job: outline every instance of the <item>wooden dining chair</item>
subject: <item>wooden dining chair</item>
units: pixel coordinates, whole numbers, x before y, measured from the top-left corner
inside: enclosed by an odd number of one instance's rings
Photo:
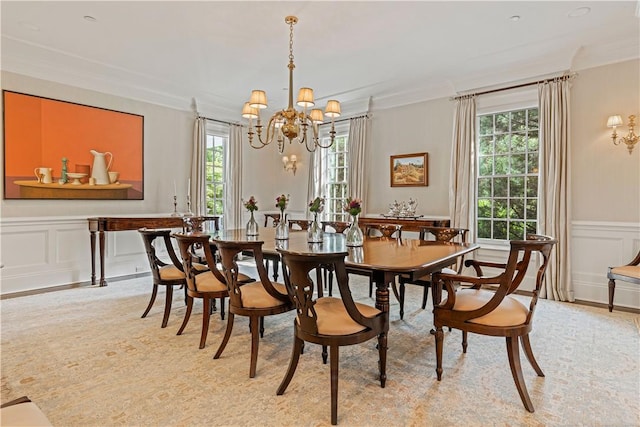
[[[380,337],[388,321],[388,315],[371,306],[354,302],[349,286],[344,260],[347,253],[301,254],[284,250],[279,250],[282,256],[286,288],[289,296],[295,304],[297,315],[293,323],[294,331],[294,340],[291,358],[287,371],[277,391],[277,395],[283,395],[293,378],[305,341],[323,346],[323,360],[326,364],[326,348],[329,347],[330,355],[331,421],[332,425],[337,425],[339,347],[357,344],[378,337],[378,350],[379,356],[378,365],[381,387],[385,387],[386,369],[386,346]],[[320,297],[314,300],[314,283],[310,277],[310,271],[327,264],[333,264],[340,293],[340,298],[330,297]]]
[[[640,285],[640,250],[636,255],[634,259],[627,264],[622,266],[610,267],[608,269],[607,277],[609,280],[608,285],[609,293],[608,306],[609,312],[612,312],[614,305],[613,305],[616,281],[619,280]]]
[[[183,232],[187,233],[202,232],[208,232],[219,231],[219,216],[192,216],[183,218]],[[194,262],[206,264],[203,248],[198,245],[193,245],[191,249]],[[215,252],[214,257],[215,259]]]
[[[273,220],[272,221],[272,227],[276,227],[280,221],[281,214],[279,213],[265,213],[264,216],[264,227],[267,227],[269,219]]]
[[[201,299],[203,303],[203,315],[199,349],[205,348],[211,314],[215,307],[214,303],[215,299],[220,299],[220,311],[221,319],[224,320],[225,314],[225,299],[228,295],[226,280],[218,268],[211,249],[209,234],[193,233],[175,233],[175,237],[178,242],[182,259],[183,269],[185,273],[187,289],[187,307],[183,322],[176,335],[181,335],[188,323],[193,309],[194,299]],[[196,246],[202,249],[206,263],[210,266],[209,271],[199,274],[195,272],[192,251]],[[239,279],[244,283],[252,281],[249,276],[242,274]]]
[[[309,219],[289,219],[287,220],[289,227],[290,230],[308,230],[308,229],[310,225],[313,221]]]
[[[467,239],[468,229],[447,227],[435,227],[426,226],[420,227],[419,236],[419,240],[424,241],[429,241],[467,243]],[[429,290],[431,286],[431,275],[426,275],[410,282],[407,276],[400,275],[398,280],[399,284],[399,294],[400,318],[403,319],[404,312],[405,292],[405,288],[406,284],[418,285],[423,287],[423,292],[421,308],[424,310],[426,307]],[[456,264],[446,268],[443,268],[443,272],[449,274],[460,274],[464,265],[464,255],[457,260]],[[432,293],[433,304],[434,308],[440,302],[441,296],[441,289],[433,290]]]
[[[145,318],[153,306],[160,286],[165,288],[165,304],[163,318],[161,326],[163,329],[167,326],[173,299],[173,288],[177,286],[181,287],[186,285],[186,277],[183,271],[182,263],[175,253],[171,238],[171,230],[167,229],[148,229],[145,228],[137,230],[142,238],[152,274],[153,287],[151,297],[147,307],[140,318]],[[198,263],[194,263],[193,265],[196,272],[202,272],[208,269],[208,266]],[[163,261],[160,257],[160,253],[164,253],[170,258],[170,263]]]
[[[321,221],[322,229],[324,232],[328,232],[343,233],[349,228],[350,224],[349,222],[337,221]]]
[[[534,412],[534,408],[526,388],[522,373],[519,352],[519,339],[527,358],[539,377],[545,376],[534,357],[529,338],[538,297],[549,261],[550,254],[557,241],[552,237],[540,235],[528,235],[526,240],[510,240],[510,253],[506,263],[483,262],[474,260],[466,260],[465,265],[474,267],[477,277],[440,273],[433,274],[434,286],[445,286],[447,291],[447,299],[433,309],[436,340],[436,371],[438,381],[442,378],[443,339],[444,339],[443,327],[447,326],[462,331],[462,350],[466,353],[468,332],[484,335],[505,337],[510,369],[520,397],[526,409],[530,412]],[[542,261],[537,271],[534,289],[527,306],[512,296],[522,283],[533,254],[541,254]],[[492,277],[484,277],[482,267],[500,269],[502,273]],[[453,285],[458,282],[469,284],[471,288],[455,290]],[[491,285],[496,289],[486,289]]]
[[[214,240],[221,255],[222,267],[229,294],[229,314],[224,338],[215,354],[214,359],[220,358],[228,342],[232,332],[235,315],[246,316],[250,318],[251,348],[250,369],[249,374],[250,378],[255,378],[260,334],[263,332],[262,321],[264,317],[283,313],[294,309],[294,307],[288,295],[284,284],[270,281],[265,267],[261,241],[228,241]],[[239,270],[236,258],[239,253],[252,253],[260,280],[243,285],[239,280]]]

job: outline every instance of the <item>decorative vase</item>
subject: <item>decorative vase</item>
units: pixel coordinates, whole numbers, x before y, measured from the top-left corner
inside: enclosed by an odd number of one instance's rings
[[[258,235],[258,230],[259,230],[257,222],[255,220],[253,211],[250,211],[251,216],[246,226],[246,232],[247,236],[254,236]]]
[[[323,241],[323,233],[322,229],[319,224],[317,218],[317,213],[314,213],[314,220],[310,225],[308,229],[307,241],[310,243],[319,243]]]
[[[289,230],[284,210],[281,210],[280,219],[276,227],[275,234],[275,239],[280,240],[285,240],[289,239]]]
[[[346,245],[352,247],[356,247],[363,246],[363,235],[362,231],[359,226],[358,221],[358,215],[354,215],[352,222],[346,233]]]

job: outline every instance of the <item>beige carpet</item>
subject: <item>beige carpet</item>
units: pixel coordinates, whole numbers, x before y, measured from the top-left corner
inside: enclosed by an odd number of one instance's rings
[[[79,288],[1,301],[1,341],[2,402],[27,394],[41,407],[55,426],[207,426],[211,425],[248,426],[314,426],[330,424],[329,367],[321,363],[320,348],[308,344],[292,382],[283,397],[274,395],[287,367],[291,349],[293,312],[265,320],[266,334],[261,341],[256,379],[248,378],[250,340],[246,318],[238,318],[232,339],[221,359],[212,360],[224,327],[218,315],[213,318],[206,349],[198,350],[201,316],[200,304],[183,336],[175,336],[185,310],[180,295],[176,295],[168,328],[161,329],[162,297],[145,320],[140,318],[150,295],[149,277],[123,281],[112,281],[106,288]],[[640,341],[635,314],[541,300],[532,339],[533,350],[547,377],[539,378],[523,358],[524,375],[536,412],[531,415],[523,408],[511,377],[503,339],[470,335],[468,354],[461,354],[459,331],[445,333],[445,359],[443,381],[436,381],[434,339],[428,332],[432,323],[430,309],[419,309],[420,289],[409,285],[405,320],[399,320],[397,303],[392,300],[386,389],[381,389],[377,380],[377,353],[374,342],[340,349],[339,425],[347,426],[469,426],[504,425],[547,426],[640,426]],[[352,277],[352,286],[358,300],[369,303],[365,278]]]

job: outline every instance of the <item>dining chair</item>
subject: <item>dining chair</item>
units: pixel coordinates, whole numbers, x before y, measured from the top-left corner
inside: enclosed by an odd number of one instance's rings
[[[427,241],[467,243],[467,237],[468,229],[460,228],[422,226],[419,231],[419,241]],[[399,284],[399,294],[400,318],[403,319],[404,312],[405,292],[405,284],[411,284],[423,287],[422,306],[423,311],[426,307],[431,280],[430,274],[412,281],[406,276],[401,275],[398,280]],[[460,274],[464,264],[464,255],[457,260],[456,264],[451,266],[452,268],[446,267],[441,270],[448,274]],[[441,296],[441,289],[432,291],[433,306],[435,306],[440,302]]]
[[[280,221],[281,214],[277,213],[265,213],[264,216],[264,227],[268,227],[268,220],[271,219],[272,221],[272,227],[276,227]]]
[[[323,362],[326,363],[326,350],[329,346],[331,405],[331,425],[337,425],[339,347],[362,343],[378,336],[378,359],[379,378],[383,388],[386,375],[386,346],[380,336],[384,331],[387,315],[374,307],[354,302],[350,289],[344,260],[346,253],[301,254],[284,250],[278,250],[281,254],[286,287],[289,297],[294,301],[297,315],[293,322],[294,340],[290,362],[286,373],[277,391],[277,395],[283,395],[293,378],[305,341],[323,346]],[[314,300],[314,283],[310,276],[310,271],[327,264],[333,264],[340,293],[340,298],[332,297],[320,297]]]
[[[447,298],[433,309],[436,341],[436,370],[438,382],[442,377],[443,342],[444,336],[443,327],[448,326],[462,331],[462,350],[466,353],[468,332],[484,335],[505,337],[509,364],[517,390],[526,409],[530,412],[534,412],[534,408],[526,388],[522,373],[519,352],[520,342],[527,358],[539,377],[543,378],[544,374],[534,357],[529,338],[538,297],[549,261],[550,254],[557,240],[546,235],[527,235],[527,240],[511,240],[507,263],[498,263],[467,260],[464,265],[473,267],[478,277],[441,273],[434,273],[433,280],[434,286],[446,286]],[[540,254],[542,261],[537,270],[534,289],[528,300],[528,306],[512,295],[522,284],[533,254]],[[500,274],[490,277],[484,276],[482,271],[484,267],[500,269]],[[471,288],[455,290],[453,285],[458,282],[469,284]],[[490,285],[494,289],[486,289]]]
[[[214,239],[220,253],[222,262],[222,268],[226,281],[229,294],[229,314],[224,338],[213,358],[218,359],[222,354],[229,340],[233,328],[235,315],[249,317],[251,337],[250,378],[255,378],[260,334],[263,332],[262,322],[265,316],[276,315],[295,309],[287,293],[284,284],[270,281],[265,267],[261,241],[223,241]],[[236,258],[239,253],[252,253],[260,280],[251,283],[243,284],[238,280],[239,270]]]
[[[607,278],[609,279],[608,286],[609,292],[608,307],[610,313],[613,309],[614,294],[615,292],[615,280],[619,280],[640,285],[640,250],[636,255],[634,259],[627,264],[622,266],[610,267],[608,269]]]
[[[310,225],[313,221],[308,219],[288,219],[289,229],[292,230],[308,230],[308,229]]]
[[[342,233],[349,228],[350,224],[349,222],[337,221],[321,221],[322,229],[325,232],[329,232]]]
[[[193,309],[194,299],[203,299],[203,315],[199,349],[205,348],[211,314],[215,306],[213,302],[219,298],[221,307],[220,312],[221,320],[225,319],[225,299],[228,295],[226,280],[217,267],[210,244],[210,238],[209,234],[193,233],[176,233],[174,235],[178,243],[182,260],[183,270],[185,271],[187,290],[187,307],[183,322],[176,335],[181,335],[188,323]],[[195,272],[192,253],[194,246],[201,248],[208,266],[210,266],[209,271],[199,274]],[[242,273],[240,280],[248,282],[253,280]]]
[[[149,229],[144,228],[137,230],[142,238],[149,263],[152,275],[153,288],[151,297],[147,307],[140,318],[145,318],[153,306],[160,286],[165,287],[165,304],[163,318],[161,326],[164,329],[167,325],[173,299],[173,288],[177,286],[181,287],[186,285],[186,277],[183,271],[182,263],[175,253],[171,238],[171,230],[167,229]],[[194,263],[194,269],[198,272],[202,272],[208,269],[208,266],[198,263]],[[163,261],[159,256],[159,252],[165,252],[170,259],[170,263]]]
[[[219,216],[192,216],[183,218],[183,232],[188,233],[198,232],[219,231]],[[197,245],[193,245],[191,250],[195,262],[205,264],[206,262],[202,248]],[[215,252],[214,257],[215,259]]]

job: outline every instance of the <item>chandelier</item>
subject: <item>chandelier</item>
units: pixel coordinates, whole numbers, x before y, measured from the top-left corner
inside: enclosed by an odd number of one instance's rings
[[[287,16],[284,21],[290,26],[289,49],[289,82],[288,107],[273,114],[269,120],[265,130],[260,117],[260,110],[268,107],[265,90],[252,90],[249,102],[245,102],[242,112],[242,117],[247,118],[249,122],[248,137],[250,146],[257,149],[262,148],[277,140],[279,153],[283,153],[285,137],[291,143],[295,140],[304,145],[309,152],[315,151],[317,147],[328,148],[333,144],[335,137],[334,119],[341,115],[340,103],[336,100],[328,100],[324,115],[331,118],[330,142],[326,145],[321,144],[318,137],[318,126],[323,123],[323,115],[321,109],[311,109],[308,113],[308,108],[315,106],[313,89],[305,87],[299,89],[297,105],[302,107],[302,111],[296,110],[293,105],[293,71],[295,67],[293,52],[293,26],[298,22],[298,18],[294,16]],[[310,126],[314,135],[310,138],[307,133]],[[254,132],[252,119],[257,119]],[[257,133],[258,144],[254,144],[254,137]]]

